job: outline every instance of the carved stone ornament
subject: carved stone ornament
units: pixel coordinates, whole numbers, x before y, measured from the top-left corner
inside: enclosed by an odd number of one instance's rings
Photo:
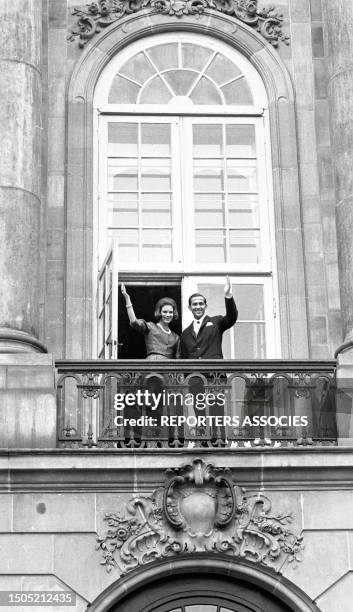
[[[82,47],[105,27],[109,26],[123,17],[149,7],[155,12],[178,17],[185,15],[198,15],[203,13],[207,8],[233,16],[249,26],[255,29],[269,42],[274,46],[278,46],[279,40],[289,45],[289,37],[282,32],[283,17],[273,5],[266,8],[258,8],[258,0],[99,0],[83,7],[74,7],[72,14],[78,19],[67,40],[74,41],[78,36],[80,48]]]
[[[270,500],[261,493],[249,493],[233,484],[230,470],[205,463],[200,459],[195,459],[192,463],[166,471],[167,479],[163,487],[159,487],[149,497],[133,497],[127,505],[125,514],[109,513],[103,518],[109,524],[105,535],[97,539],[97,550],[101,550],[103,557],[101,563],[109,573],[116,566],[122,575],[137,567],[156,560],[181,554],[208,552],[222,553],[269,567],[280,573],[285,563],[292,563],[294,568],[301,559],[301,552],[304,547],[301,536],[295,534],[287,527],[293,520],[292,513],[272,513]]]

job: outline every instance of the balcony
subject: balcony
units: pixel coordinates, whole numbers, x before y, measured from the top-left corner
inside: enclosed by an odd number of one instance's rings
[[[257,361],[209,360],[199,361],[186,360],[154,362],[142,360],[96,361],[62,361],[57,361],[58,446],[66,448],[95,447],[138,450],[147,448],[174,449],[206,448],[211,449],[265,447],[333,446],[337,444],[335,361]]]

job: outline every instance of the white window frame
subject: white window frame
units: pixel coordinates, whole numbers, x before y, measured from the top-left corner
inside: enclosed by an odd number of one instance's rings
[[[98,124],[100,137],[99,144],[98,197],[98,210],[96,210],[95,221],[94,241],[98,254],[98,269],[104,260],[110,240],[108,236],[108,205],[107,201],[108,185],[107,167],[108,151],[108,123],[114,122],[119,123],[165,123],[171,125],[171,155],[172,197],[173,253],[173,262],[165,264],[158,271],[158,264],[141,262],[135,265],[136,270],[146,271],[150,270],[164,272],[180,271],[182,262],[182,240],[181,227],[182,223],[181,214],[181,182],[179,161],[180,157],[179,144],[179,118],[174,116],[164,117],[139,115],[135,116],[113,116],[100,115]],[[129,268],[124,268],[125,263],[121,263],[121,270],[128,272]]]
[[[270,148],[268,104],[266,90],[257,71],[243,55],[217,39],[217,50],[236,63],[242,71],[252,92],[254,106],[188,105],[121,105],[107,103],[111,83],[118,69],[131,57],[143,49],[175,40],[203,45],[215,49],[215,39],[209,36],[178,32],[160,34],[133,42],[111,60],[101,74],[94,94],[94,132],[97,137],[94,144],[95,175],[94,188],[95,197],[93,238],[95,263],[93,273],[93,281],[95,287],[100,262],[104,260],[108,246],[106,231],[107,225],[104,215],[108,212],[107,207],[98,206],[107,196],[107,121],[133,122],[137,119],[153,123],[170,121],[179,128],[179,121],[189,125],[210,121],[215,122],[254,123],[256,127],[256,151],[258,161],[258,194],[265,194],[266,201],[259,201],[259,208],[262,246],[266,244],[272,245],[266,258],[259,264],[197,264],[193,261],[186,261],[182,254],[194,240],[194,206],[185,216],[185,191],[190,188],[190,170],[188,179],[183,181],[183,193],[181,193],[179,180],[173,189],[174,220],[178,226],[175,231],[180,233],[180,257],[172,265],[159,267],[153,264],[134,264],[133,271],[166,274],[179,271],[183,278],[182,285],[182,299],[184,320],[186,326],[190,314],[187,301],[197,281],[224,283],[224,274],[229,273],[232,284],[263,284],[265,301],[267,358],[277,358],[281,356],[280,344],[279,319],[276,315],[278,296],[274,222],[271,152]],[[123,265],[118,270],[125,275],[132,271]],[[174,168],[175,176],[181,176],[185,168]],[[180,155],[181,164],[185,163],[185,156]],[[105,240],[101,239],[105,232]],[[213,276],[205,275],[211,272]]]
[[[280,345],[280,332],[276,306],[278,297],[276,284],[272,275],[255,276],[230,275],[229,278],[234,291],[234,299],[237,304],[236,285],[263,285],[264,289],[264,303],[266,350],[266,359],[272,359],[280,358],[281,354]],[[196,275],[184,277],[182,284],[182,309],[183,325],[184,329],[190,324],[193,318],[188,306],[188,298],[194,293],[198,292],[198,284],[212,284],[224,286],[226,281],[225,277],[220,275],[214,276]],[[214,312],[210,303],[206,311],[209,316],[221,315],[225,314],[225,306],[222,312]],[[240,359],[236,352],[236,348],[231,342],[231,359]],[[239,319],[246,324],[247,320],[242,318],[242,313],[240,313]]]

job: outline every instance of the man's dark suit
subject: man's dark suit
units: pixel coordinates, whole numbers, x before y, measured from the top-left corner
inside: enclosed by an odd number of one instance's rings
[[[222,340],[223,332],[233,326],[237,320],[238,312],[233,297],[231,298],[225,298],[226,312],[225,316],[219,315],[211,317],[205,316],[197,336],[195,334],[192,323],[183,331],[181,339],[181,357],[187,359],[223,359],[222,346]]]

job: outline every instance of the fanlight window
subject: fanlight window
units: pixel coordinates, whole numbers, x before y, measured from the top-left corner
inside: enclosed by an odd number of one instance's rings
[[[108,102],[112,104],[176,104],[180,103],[194,105],[253,105],[253,98],[246,77],[238,66],[222,53],[200,45],[184,42],[175,42],[156,45],[142,50],[126,61],[118,71],[113,80],[109,93]]]

